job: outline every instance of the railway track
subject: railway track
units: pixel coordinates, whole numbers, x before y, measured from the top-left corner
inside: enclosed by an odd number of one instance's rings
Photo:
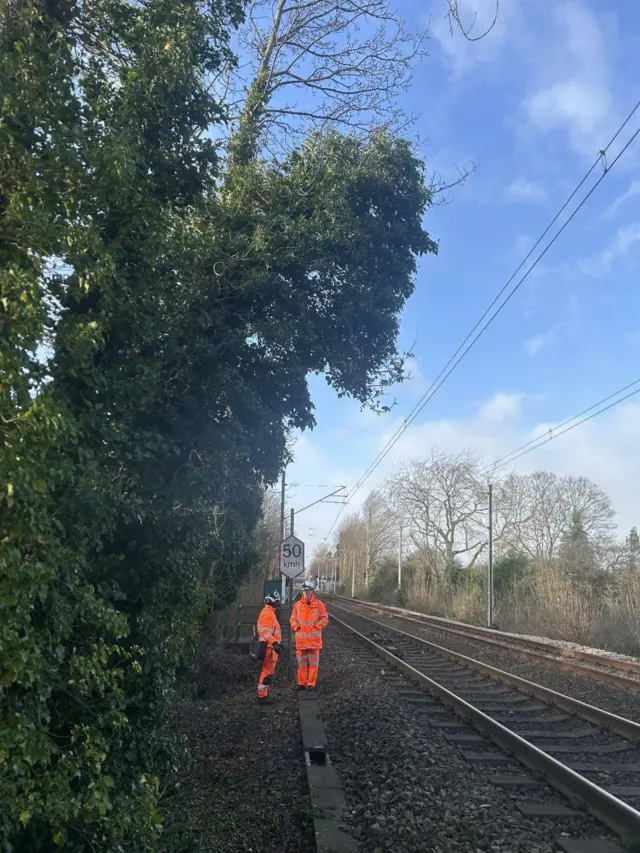
[[[461,749],[467,762],[489,769],[491,782],[509,790],[523,816],[579,821],[589,813],[607,827],[636,853],[640,848],[640,725],[474,660],[352,610],[333,600],[328,604],[332,619],[356,642],[364,644],[364,660],[385,660],[384,677],[409,703],[416,705],[429,725],[444,731],[446,739]],[[558,839],[559,848],[570,853],[616,853],[625,849],[610,839],[596,838],[587,821],[584,837]],[[565,795],[577,808],[562,800],[556,792]],[[522,766],[533,772],[523,774]]]
[[[328,600],[380,614],[387,614],[403,621],[433,628],[439,632],[457,637],[473,643],[504,650],[515,656],[536,661],[547,666],[586,677],[634,692],[640,692],[640,662],[601,655],[581,650],[562,647],[549,642],[525,638],[491,629],[484,628],[389,606],[338,596],[327,596]]]

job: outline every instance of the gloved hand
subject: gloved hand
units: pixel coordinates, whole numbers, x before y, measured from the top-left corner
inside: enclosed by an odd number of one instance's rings
[[[275,651],[278,655],[282,652],[283,648],[282,644],[279,642],[275,642],[272,646],[273,651]]]

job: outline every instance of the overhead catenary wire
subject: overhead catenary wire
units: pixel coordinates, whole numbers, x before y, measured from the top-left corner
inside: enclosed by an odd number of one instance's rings
[[[633,134],[608,166],[606,162],[606,154],[640,107],[640,99],[635,105],[606,146],[602,149],[587,172],[556,214],[522,261],[475,324],[426,391],[349,492],[344,505],[346,506],[394,446],[410,425],[425,407],[503,309],[581,209],[631,145],[640,134],[640,126]],[[482,325],[485,319],[552,228],[599,164],[603,164],[603,172],[587,193],[578,204],[495,310]],[[341,507],[324,539],[328,539],[342,514],[344,507]]]
[[[635,394],[640,392],[640,388],[600,410],[585,418],[567,429],[562,429],[577,419],[582,417],[633,387],[640,384],[640,377],[632,382],[615,391],[578,413],[545,431],[519,447],[499,458],[482,470],[483,474],[489,471],[494,472],[510,464],[517,459],[529,452],[572,429],[588,420],[622,402]]]
[[[610,395],[582,412],[543,434],[533,441],[539,442],[533,446],[523,445],[523,448],[519,448],[522,452],[513,451],[515,455],[501,465],[488,466],[490,470],[494,471],[514,462],[518,459],[537,449],[547,443],[569,432],[588,421],[640,393],[640,387],[590,414],[575,423],[560,429],[565,424],[569,424],[574,420],[614,396],[631,387],[640,383],[640,378],[624,388]]]

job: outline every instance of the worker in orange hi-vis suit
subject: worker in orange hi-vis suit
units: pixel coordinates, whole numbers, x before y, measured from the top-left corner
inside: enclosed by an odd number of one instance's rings
[[[313,582],[305,581],[302,585],[302,598],[294,604],[290,619],[291,629],[295,632],[297,661],[298,665],[298,690],[315,690],[319,664],[320,650],[322,646],[322,632],[328,622],[328,616],[325,604],[315,597]]]
[[[269,687],[273,679],[279,654],[282,650],[281,641],[281,628],[277,616],[277,611],[281,604],[281,598],[279,592],[275,591],[268,594],[264,600],[264,606],[258,617],[257,624],[258,638],[266,643],[265,654],[257,688],[257,696],[260,704],[270,704],[272,700],[268,699]]]

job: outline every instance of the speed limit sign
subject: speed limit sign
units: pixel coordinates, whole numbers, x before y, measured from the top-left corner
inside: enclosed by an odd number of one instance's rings
[[[280,570],[286,577],[292,579],[303,573],[304,569],[304,543],[296,537],[292,535],[281,541],[280,546],[279,558]]]

